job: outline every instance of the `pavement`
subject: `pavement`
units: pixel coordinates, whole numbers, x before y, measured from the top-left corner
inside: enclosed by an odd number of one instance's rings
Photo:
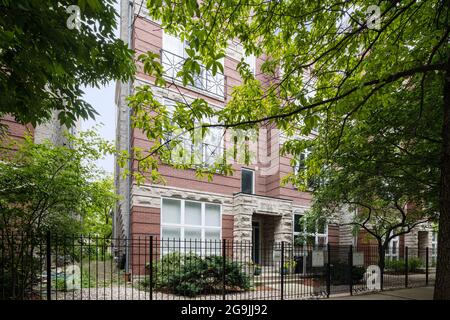
[[[381,292],[373,293],[368,293],[350,296],[337,296],[331,297],[326,300],[433,300],[434,287],[431,286],[427,287],[423,287],[413,288],[394,290],[390,290]]]

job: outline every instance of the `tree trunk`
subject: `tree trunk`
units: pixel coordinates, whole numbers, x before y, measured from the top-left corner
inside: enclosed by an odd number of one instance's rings
[[[440,212],[439,221],[438,246],[437,265],[436,279],[434,295],[434,299],[443,299],[450,300],[450,59],[447,65],[447,69],[445,74],[444,87],[443,119],[442,136],[442,146],[440,164],[441,169],[439,203]]]

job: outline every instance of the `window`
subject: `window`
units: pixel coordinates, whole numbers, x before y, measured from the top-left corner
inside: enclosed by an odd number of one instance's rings
[[[307,217],[302,214],[295,213],[294,216],[294,225],[293,229],[294,239],[294,244],[299,245],[318,246],[327,244],[328,240],[328,235],[327,231],[328,229],[325,219],[311,220]]]
[[[223,129],[219,127],[214,127],[208,129],[202,140],[201,134],[195,134],[196,139],[201,140],[193,142],[190,136],[182,135],[183,137],[176,136],[182,132],[177,132],[177,134],[170,132],[167,133],[162,142],[168,141],[176,137],[182,140],[179,147],[172,152],[172,161],[176,162],[185,161],[195,166],[211,166],[223,156],[224,152]],[[176,106],[176,102],[165,98],[164,103],[167,109],[170,116],[174,111]],[[208,123],[218,123],[217,119],[208,119]],[[180,159],[180,150],[183,149],[183,157]],[[201,129],[197,130],[201,133]]]
[[[216,162],[222,157],[224,153],[224,149],[223,145],[224,143],[223,139],[224,133],[223,129],[219,127],[213,127],[209,128],[203,139],[202,148],[202,163],[208,165],[212,165]],[[209,123],[218,123],[217,118],[213,119],[210,119]]]
[[[184,62],[187,57],[186,49],[188,46],[187,42],[183,41],[176,37],[171,35],[164,32],[163,35],[163,51],[161,56],[165,74],[169,77],[175,79],[179,80],[177,74],[182,68]]]
[[[300,153],[299,158],[295,163],[293,170],[294,171],[294,175],[303,175],[303,179],[307,179],[306,186],[308,190],[313,190],[323,184],[326,180],[321,177],[317,176],[307,176],[307,167],[306,163],[307,159],[311,153],[310,149],[305,149],[304,151]]]
[[[250,194],[254,194],[254,171],[252,170],[246,169],[242,169],[241,172],[241,192],[244,193]]]
[[[183,65],[188,56],[186,51],[189,47],[189,42],[185,41],[180,41],[182,40],[165,32],[163,34],[163,49],[161,52],[161,59],[165,75],[173,80],[182,81],[181,77],[178,76],[178,72],[182,70]],[[224,86],[225,80],[224,75],[218,72],[214,76],[211,70],[207,70],[204,66],[200,66],[200,72],[194,76],[194,83],[193,87],[197,88],[217,96],[224,97]],[[223,58],[219,61],[224,65],[224,60]]]
[[[161,222],[161,240],[166,240],[169,245],[163,244],[163,248],[164,252],[175,250],[182,245],[175,240],[197,241],[211,241],[212,247],[217,248],[216,244],[221,238],[221,206],[216,204],[193,201],[165,198],[162,199]],[[198,244],[198,248],[203,252],[207,246]],[[195,246],[193,245],[186,245],[186,250],[191,250]],[[172,248],[171,247],[171,240],[174,240]]]
[[[437,256],[437,246],[438,242],[437,237],[437,232],[433,231],[435,232],[432,232],[431,247],[431,261],[432,267],[436,266]]]
[[[385,255],[387,260],[398,260],[399,256],[399,237],[397,236],[390,240],[390,241]]]
[[[299,158],[296,162],[294,166],[294,174],[297,175],[302,174],[306,175],[306,171],[307,167],[306,165],[306,161],[311,152],[309,151],[311,150],[307,149],[300,153]],[[319,181],[316,179],[312,177],[308,177],[307,180],[307,186],[308,190],[312,190],[318,185]]]
[[[253,54],[248,56],[246,55],[244,55],[244,60],[249,66],[249,68],[252,74],[255,75],[256,75],[256,58]]]
[[[311,152],[307,149],[300,153],[299,158],[296,162],[295,166],[294,167],[294,174],[298,174],[305,170],[306,170],[306,160],[308,157],[310,153]]]

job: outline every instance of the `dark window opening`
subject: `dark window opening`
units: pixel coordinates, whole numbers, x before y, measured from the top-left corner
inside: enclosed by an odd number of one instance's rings
[[[241,172],[241,189],[242,193],[253,194],[254,192],[254,172],[250,170],[244,170],[244,168]]]

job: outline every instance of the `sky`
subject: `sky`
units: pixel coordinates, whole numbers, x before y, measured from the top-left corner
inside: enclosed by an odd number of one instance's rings
[[[91,119],[81,122],[81,130],[87,130],[93,127],[93,126],[101,124],[101,126],[98,130],[99,134],[105,139],[112,141],[115,141],[116,115],[117,110],[114,99],[115,97],[115,83],[114,81],[105,86],[100,88],[100,89],[88,87],[83,90],[85,93],[82,98],[92,105],[98,113],[95,120]],[[112,174],[114,171],[114,155],[110,155],[100,160],[96,163],[107,172]],[[115,6],[117,12],[120,13],[120,8],[117,0]],[[119,32],[117,28],[115,31],[116,36],[119,37]],[[117,26],[119,26],[119,21],[117,21]]]
[[[99,134],[105,139],[112,141],[116,140],[115,139],[116,115],[116,108],[114,100],[115,92],[115,83],[111,81],[108,85],[99,89],[95,88],[85,88],[84,91],[83,99],[92,105],[99,114],[95,119],[90,119],[81,123],[81,130],[87,130],[96,125],[101,125],[97,129]],[[107,172],[112,174],[114,171],[114,155],[109,155],[106,157],[98,161],[97,165]]]

